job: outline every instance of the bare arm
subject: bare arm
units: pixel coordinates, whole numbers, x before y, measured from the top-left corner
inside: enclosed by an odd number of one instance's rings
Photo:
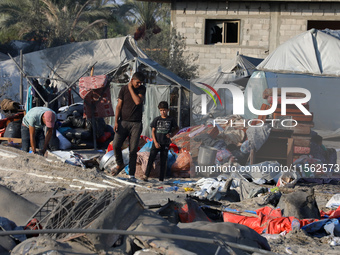
[[[36,153],[36,149],[35,134],[35,127],[29,125],[29,129],[30,141],[31,148],[33,153]]]
[[[118,103],[116,107],[115,120],[114,128],[114,132],[117,132],[118,130],[118,121],[119,117],[121,114],[122,105],[123,101],[120,99],[118,99]]]
[[[43,154],[41,155],[44,155],[47,149],[49,142],[51,139],[53,131],[53,128],[48,128],[47,131],[46,135],[43,149],[41,153]]]
[[[136,105],[142,104],[144,99],[144,96],[140,94],[136,94],[133,89],[133,88],[131,81],[128,85],[128,88],[130,93],[133,100]]]

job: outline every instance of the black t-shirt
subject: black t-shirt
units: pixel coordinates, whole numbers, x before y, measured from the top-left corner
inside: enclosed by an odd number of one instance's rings
[[[126,85],[121,88],[121,89],[119,93],[118,98],[122,100],[121,118],[121,120],[127,121],[138,122],[142,121],[142,119],[143,103],[139,105],[136,105],[133,100],[127,85]],[[138,95],[140,94],[144,96],[145,96],[146,90],[145,86],[141,85],[143,86],[138,87],[137,89],[133,88],[134,92]]]
[[[170,138],[167,138],[166,135],[171,132],[173,128],[177,128],[178,126],[174,118],[169,116],[165,117],[167,118],[161,118],[163,117],[159,116],[155,118],[150,125],[151,128],[155,128],[156,130],[155,135],[156,133],[156,139],[159,144],[165,145],[169,145],[171,142]]]

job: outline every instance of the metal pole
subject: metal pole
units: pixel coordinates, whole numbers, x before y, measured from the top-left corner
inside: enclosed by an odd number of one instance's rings
[[[22,106],[23,102],[23,74],[21,71],[20,76],[20,103]],[[20,51],[20,66],[23,71],[23,53],[21,49]]]
[[[96,139],[97,125],[96,120],[94,115],[95,115],[96,104],[93,102],[91,102],[91,114],[92,114],[91,118],[92,126],[93,140],[94,146],[94,150],[97,150],[97,143]],[[85,103],[85,100],[84,101]]]
[[[181,112],[182,96],[182,89],[179,85],[179,90],[178,94],[179,92],[178,105],[178,118],[177,122],[179,127],[182,128],[181,117]]]
[[[68,86],[66,86],[68,87],[63,90],[65,91],[63,91],[56,97],[52,100],[51,101],[50,103],[54,102],[56,100],[60,97],[72,86],[86,73],[97,63],[97,61],[92,65],[84,72],[78,77]]]
[[[24,75],[31,86],[32,86],[43,101],[45,105],[47,103],[45,99],[42,96],[37,89],[27,77],[23,70],[21,68],[18,64],[13,58],[10,54],[8,54],[9,56],[13,61],[16,65],[20,72]]]

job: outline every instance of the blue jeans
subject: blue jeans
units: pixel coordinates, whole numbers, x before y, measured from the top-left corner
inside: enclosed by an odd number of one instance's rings
[[[30,139],[29,128],[23,125],[21,127],[22,149],[22,150],[28,152],[29,152],[30,144]],[[37,148],[42,149],[43,150],[45,137],[43,129],[35,129],[35,139]]]
[[[135,176],[136,166],[137,154],[139,141],[142,130],[142,123],[140,122],[118,121],[118,130],[115,134],[113,142],[113,148],[116,158],[116,163],[120,166],[124,165],[121,148],[126,138],[129,137],[129,175]]]

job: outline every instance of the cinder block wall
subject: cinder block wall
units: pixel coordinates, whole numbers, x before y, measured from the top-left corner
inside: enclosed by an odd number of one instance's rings
[[[248,56],[255,57],[264,58],[274,50],[281,44],[298,34],[307,30],[307,20],[327,20],[331,21],[340,20],[340,3],[318,2],[319,3],[301,2],[290,3],[268,2],[181,2],[172,1],[172,26],[176,28],[178,32],[185,36],[187,45],[187,54],[191,54],[198,55],[199,73],[200,76],[204,75],[223,64],[224,60],[234,58],[237,52]],[[238,45],[224,44],[220,43],[212,45],[204,45],[205,33],[205,19],[217,19],[240,20],[240,40]]]

